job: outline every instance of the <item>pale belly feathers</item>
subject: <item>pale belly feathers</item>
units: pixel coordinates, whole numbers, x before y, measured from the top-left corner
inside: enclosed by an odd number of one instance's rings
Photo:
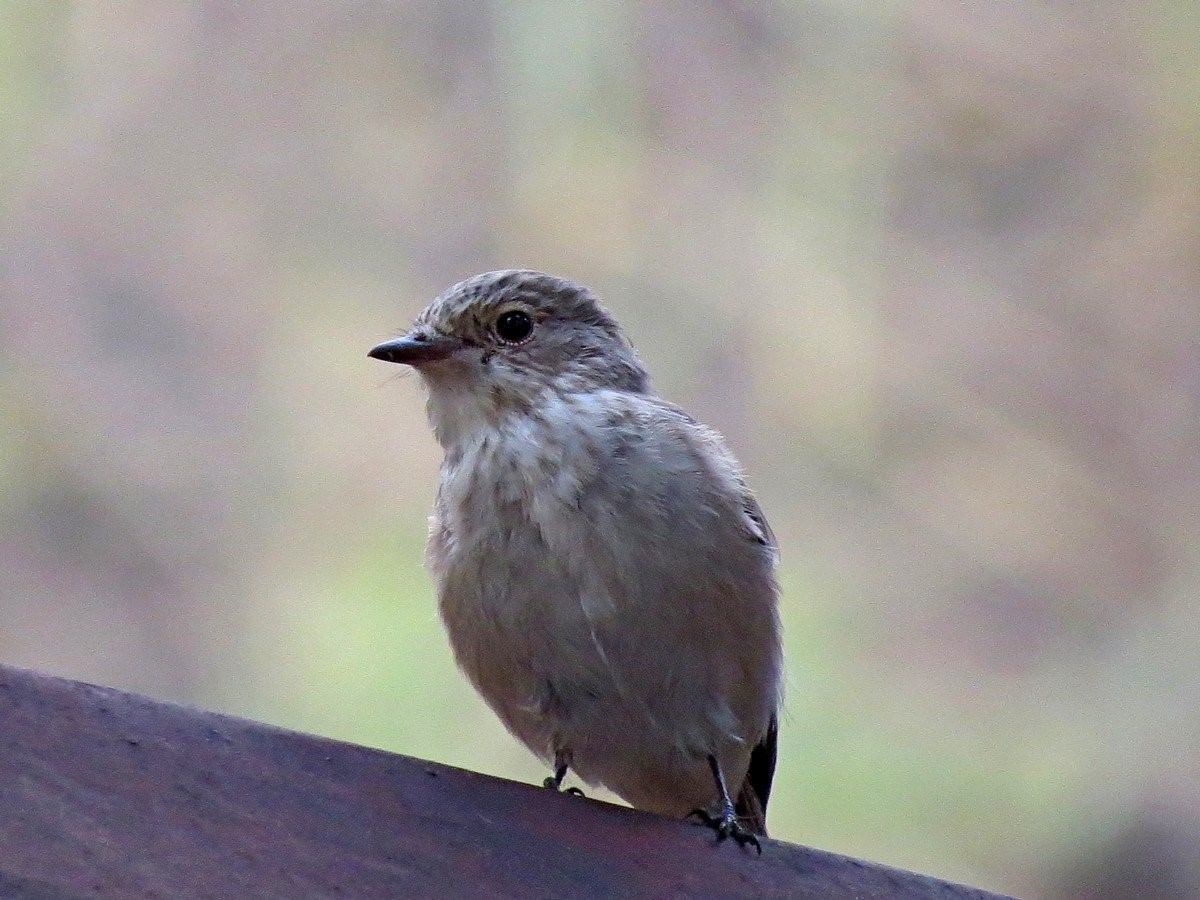
[[[780,660],[775,602],[774,553],[748,523],[735,474],[706,470],[692,445],[711,433],[690,434],[688,425],[632,400],[600,398],[520,417],[447,455],[432,522],[428,560],[438,586],[440,607],[458,663],[508,728],[533,751],[549,762],[559,750],[570,754],[572,768],[587,782],[603,784],[636,805],[675,815],[709,803],[714,793],[704,756],[717,755],[733,785],[744,776],[750,751],[777,707]]]

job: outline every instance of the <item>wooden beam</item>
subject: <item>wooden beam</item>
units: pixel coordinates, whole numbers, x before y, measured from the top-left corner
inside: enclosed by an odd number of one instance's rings
[[[997,895],[778,841],[765,841],[761,857],[686,823],[402,756],[21,670],[0,667],[0,895],[7,897],[119,896],[356,897],[448,897],[696,896],[984,898]]]

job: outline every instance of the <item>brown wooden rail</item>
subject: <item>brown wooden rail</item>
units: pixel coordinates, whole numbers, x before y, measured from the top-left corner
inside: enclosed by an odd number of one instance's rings
[[[697,896],[981,898],[986,892],[779,841],[765,841],[761,857],[728,843],[715,847],[712,835],[694,825],[419,760],[17,669],[0,667],[0,897],[124,896],[183,897],[450,897]]]

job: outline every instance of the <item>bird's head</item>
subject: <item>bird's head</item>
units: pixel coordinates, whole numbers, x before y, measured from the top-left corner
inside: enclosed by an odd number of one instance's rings
[[[504,270],[478,275],[452,286],[428,306],[404,335],[377,345],[368,353],[372,358],[413,366],[430,389],[430,414],[442,439],[480,421],[496,420],[515,411],[534,409],[552,395],[611,389],[641,393],[648,389],[648,377],[622,330],[586,288],[567,280],[533,270]]]

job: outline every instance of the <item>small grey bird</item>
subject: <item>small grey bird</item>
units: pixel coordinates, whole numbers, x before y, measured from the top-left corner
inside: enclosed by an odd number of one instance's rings
[[[448,289],[421,313],[407,334],[372,348],[371,358],[414,366],[429,390],[428,416],[444,452],[426,559],[436,581],[441,612],[458,664],[513,735],[554,768],[545,785],[558,790],[570,768],[587,784],[604,785],[636,807],[674,816],[697,816],[719,834],[759,848],[775,764],[782,673],[775,539],[735,460],[716,434],[652,392],[646,372],[620,328],[585,287],[541,272],[510,270],[480,274]]]

